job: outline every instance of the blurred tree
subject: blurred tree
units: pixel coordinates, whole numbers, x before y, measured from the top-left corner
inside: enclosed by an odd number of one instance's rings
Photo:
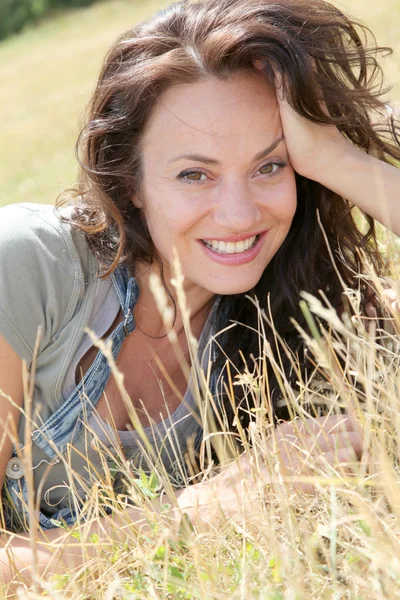
[[[86,6],[94,3],[97,0],[51,0],[51,4],[55,7],[59,7],[66,8],[70,7],[73,8],[73,7]]]
[[[33,23],[52,10],[57,10],[82,6],[86,6],[98,0],[0,0],[0,40],[10,35],[17,33],[23,29],[23,27],[29,23]]]

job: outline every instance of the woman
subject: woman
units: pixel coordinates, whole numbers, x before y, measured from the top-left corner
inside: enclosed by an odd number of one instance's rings
[[[221,401],[208,411],[219,427],[232,428],[235,415],[246,430],[251,414],[243,393],[233,410],[224,393],[226,355],[240,374],[252,356],[259,357],[258,313],[246,296],[256,297],[274,318],[275,330],[264,333],[274,349],[276,331],[299,358],[303,371],[308,367],[299,337],[290,319],[305,322],[298,305],[300,291],[323,292],[340,314],[344,309],[342,284],[360,289],[363,314],[372,294],[360,279],[366,255],[381,276],[385,268],[376,250],[374,218],[399,235],[400,219],[396,206],[400,176],[394,165],[400,154],[395,119],[388,117],[381,96],[376,48],[365,49],[355,25],[334,7],[322,0],[304,1],[212,0],[197,4],[177,3],[121,36],[107,55],[78,145],[81,170],[74,207],[62,208],[57,216],[50,207],[31,205],[1,209],[0,242],[0,389],[15,402],[1,402],[2,431],[18,427],[19,442],[26,445],[23,385],[21,379],[21,358],[27,362],[36,383],[32,392],[34,430],[31,435],[33,471],[24,478],[21,452],[7,435],[0,458],[0,472],[5,479],[8,499],[23,523],[12,522],[12,511],[6,512],[8,528],[24,525],[31,514],[18,497],[18,490],[26,500],[28,484],[36,490],[40,508],[38,523],[50,541],[61,536],[53,520],[63,520],[70,528],[80,514],[82,502],[98,478],[105,460],[116,461],[115,446],[138,467],[150,456],[169,473],[172,484],[179,489],[202,457],[204,431],[197,415],[202,411],[170,342],[173,331],[182,355],[189,355],[183,317],[171,279],[175,248],[180,260],[192,332],[199,340],[199,359],[205,372],[213,360],[209,391]],[[212,479],[177,491],[179,507],[170,511],[171,522],[178,521],[182,509],[201,524],[214,518],[211,497],[216,493],[223,510],[234,510],[240,505],[239,471],[250,471],[247,454]],[[306,446],[315,434],[324,434],[316,452],[334,466],[360,455],[363,443],[356,420],[349,416],[309,419],[303,442]],[[159,273],[175,315],[169,332],[160,316],[149,284],[154,273]],[[89,327],[97,338],[112,340],[112,352],[133,405],[124,401],[117,379],[110,377],[109,360],[85,331]],[[294,423],[279,424],[275,439],[284,464],[295,473],[301,458],[285,447],[285,439],[296,431]],[[289,417],[274,371],[269,369],[268,386],[274,420]],[[31,562],[28,539],[23,536],[11,543],[17,561]],[[144,443],[140,426],[129,428],[132,405],[139,414],[151,445]],[[365,213],[369,231],[361,233],[353,216],[353,205]],[[39,565],[56,568],[47,549],[39,552]],[[132,506],[125,509],[130,519],[138,520],[141,514]],[[76,475],[69,481],[65,464],[70,463]],[[3,554],[3,575],[10,577],[7,561]],[[290,360],[285,360],[286,377],[291,380]],[[102,516],[103,528],[115,517]],[[73,500],[66,482],[76,490]],[[246,327],[226,327],[236,321]],[[83,561],[78,550],[74,565]],[[212,337],[225,328],[215,344]]]

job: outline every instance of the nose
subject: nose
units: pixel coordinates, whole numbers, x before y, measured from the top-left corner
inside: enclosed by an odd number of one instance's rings
[[[261,219],[261,211],[254,194],[245,183],[241,183],[237,181],[221,185],[216,203],[214,208],[213,219],[216,224],[227,231],[234,233],[238,233],[251,230]]]

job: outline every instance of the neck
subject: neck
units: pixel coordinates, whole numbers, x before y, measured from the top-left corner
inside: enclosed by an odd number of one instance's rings
[[[158,265],[145,265],[138,262],[135,266],[135,274],[140,287],[140,294],[138,302],[135,308],[135,317],[138,327],[148,335],[156,337],[164,336],[168,333],[149,284],[150,275],[154,273],[160,276]],[[202,329],[210,311],[215,295],[191,282],[185,280],[183,286],[186,301],[186,305],[190,312],[190,318],[193,332],[196,336]],[[181,333],[183,329],[183,322],[181,308],[178,301],[176,289],[171,283],[172,275],[169,266],[164,268],[162,285],[166,286],[167,304],[168,308],[172,309],[175,319],[173,327],[177,334]]]

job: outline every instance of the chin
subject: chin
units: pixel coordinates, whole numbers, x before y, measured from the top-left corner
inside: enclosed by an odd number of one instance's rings
[[[227,290],[223,290],[216,292],[215,293],[222,296],[223,295],[229,296],[234,295],[246,294],[255,286],[250,286],[252,287],[245,287],[247,288],[240,287]]]
[[[238,281],[232,281],[225,283],[216,283],[215,286],[207,285],[209,291],[215,294],[220,295],[231,295],[246,294],[256,286],[259,281],[261,277],[248,282]]]

